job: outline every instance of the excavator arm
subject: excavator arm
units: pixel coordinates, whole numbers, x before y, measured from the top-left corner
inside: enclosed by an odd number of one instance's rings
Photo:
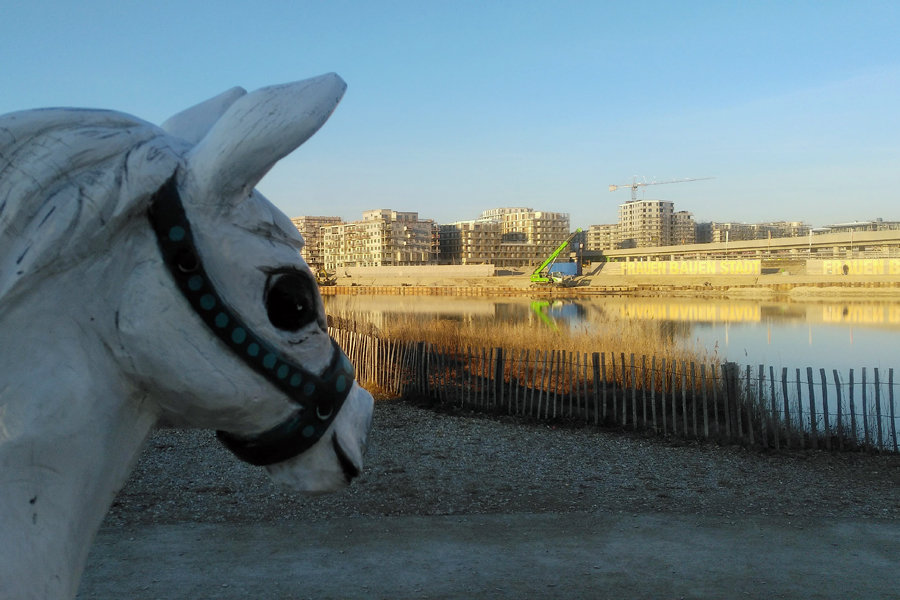
[[[531,275],[531,281],[534,283],[551,283],[554,281],[545,272],[556,260],[561,252],[567,247],[574,237],[582,231],[579,227],[561,244],[535,269]]]

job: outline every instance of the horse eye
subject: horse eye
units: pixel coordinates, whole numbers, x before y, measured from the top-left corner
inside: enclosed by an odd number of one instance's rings
[[[267,289],[265,299],[267,314],[270,321],[276,328],[288,331],[294,332],[316,319],[316,313],[311,280],[296,273],[285,273],[276,276]]]

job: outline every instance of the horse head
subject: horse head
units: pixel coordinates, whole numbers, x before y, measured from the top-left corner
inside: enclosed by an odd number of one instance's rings
[[[276,480],[303,491],[324,491],[343,486],[360,472],[372,411],[372,397],[354,381],[353,367],[327,332],[324,310],[314,275],[298,253],[304,241],[289,219],[253,188],[274,164],[316,132],[333,111],[345,89],[344,81],[332,74],[297,83],[266,88],[247,95],[235,89],[172,118],[162,126],[171,135],[193,145],[181,155],[171,175],[149,199],[148,216],[158,248],[158,260],[137,267],[125,283],[119,313],[120,340],[131,374],[154,392],[165,419],[176,424],[216,428],[220,440],[241,459],[265,467]]]
[[[267,468],[273,478],[302,491],[319,492],[343,487],[360,472],[373,410],[373,397],[356,383],[352,365],[327,332],[324,310],[314,276],[299,254],[304,241],[289,219],[253,188],[268,170],[322,126],[341,98],[346,84],[334,74],[247,93],[238,87],[176,115],[160,127],[114,111],[71,109],[29,110],[0,117],[0,420],[0,597],[73,597],[91,539],[155,423],[215,429],[220,440],[241,459]]]

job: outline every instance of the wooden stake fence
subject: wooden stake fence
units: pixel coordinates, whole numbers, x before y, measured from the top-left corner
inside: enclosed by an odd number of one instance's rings
[[[455,407],[546,420],[559,420],[645,431],[661,435],[771,448],[813,448],[898,452],[898,414],[893,369],[888,369],[885,383],[882,371],[875,367],[871,381],[865,367],[857,379],[852,368],[845,377],[833,369],[831,382],[822,368],[817,382],[812,367],[807,367],[805,382],[798,368],[791,378],[788,368],[781,368],[780,377],[773,367],[742,368],[735,363],[705,364],[675,360],[671,357],[605,352],[584,353],[555,350],[509,350],[501,348],[439,348],[424,342],[401,342],[332,327],[329,331],[354,363],[360,385],[387,396],[406,396]]]

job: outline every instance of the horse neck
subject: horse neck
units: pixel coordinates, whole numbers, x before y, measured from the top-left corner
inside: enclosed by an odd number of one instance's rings
[[[150,403],[122,377],[105,339],[96,332],[115,315],[93,316],[89,310],[80,320],[67,312],[58,296],[49,301],[35,293],[32,303],[5,308],[0,320],[0,346],[5,350],[0,372],[0,529],[5,539],[0,546],[0,598],[74,597],[92,539],[119,488],[123,485],[158,415]]]

